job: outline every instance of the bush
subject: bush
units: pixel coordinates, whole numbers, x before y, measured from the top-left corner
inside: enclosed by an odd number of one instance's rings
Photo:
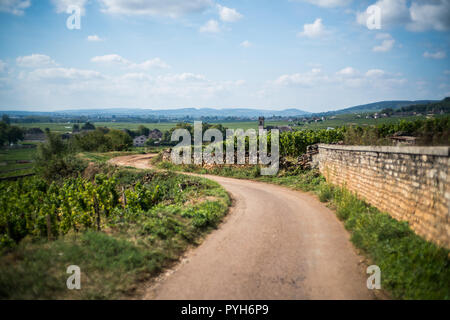
[[[393,142],[388,138],[396,133],[400,133],[403,135],[418,137],[417,143],[420,145],[448,145],[450,140],[450,116],[432,119],[410,121],[402,120],[397,123],[391,124],[383,124],[376,126],[365,127],[357,126],[344,127],[343,130],[344,143],[350,145],[392,145]]]
[[[326,183],[322,183],[319,187],[318,190],[319,200],[322,202],[326,202],[330,200],[333,196],[333,187]]]
[[[61,180],[67,177],[75,177],[87,167],[87,164],[83,161],[77,158],[72,152],[70,145],[58,135],[51,133],[47,133],[47,142],[39,145],[37,151],[35,159],[35,165],[36,173],[48,181],[57,180]]]
[[[116,130],[102,130],[102,128],[98,128],[94,131],[90,131],[75,135],[72,139],[73,148],[78,151],[91,152],[99,152],[120,151],[124,151],[129,149],[132,145],[132,140],[130,136],[126,133],[122,131]]]

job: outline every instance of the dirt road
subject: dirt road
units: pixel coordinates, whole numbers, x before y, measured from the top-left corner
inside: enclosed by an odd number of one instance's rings
[[[212,176],[204,176],[221,184],[233,197],[234,205],[229,215],[219,228],[208,236],[201,246],[189,252],[180,264],[147,289],[144,299],[263,299],[374,299],[373,293],[366,288],[367,275],[349,240],[349,236],[333,212],[310,195],[278,186],[251,181]],[[137,155],[112,159],[112,163],[140,168],[149,168],[149,160],[153,155]]]

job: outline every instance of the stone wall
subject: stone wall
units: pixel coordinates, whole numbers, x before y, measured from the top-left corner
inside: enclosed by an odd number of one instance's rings
[[[412,229],[420,236],[441,246],[450,248],[450,175],[449,171],[450,163],[450,147],[386,147],[323,145],[319,146],[318,160],[320,171],[330,183],[340,186],[344,186],[380,210],[389,213],[394,219],[408,221]]]

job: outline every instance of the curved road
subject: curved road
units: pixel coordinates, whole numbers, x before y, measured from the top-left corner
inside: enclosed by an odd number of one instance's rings
[[[374,299],[374,294],[366,288],[367,277],[362,259],[355,253],[348,234],[333,212],[310,195],[271,184],[213,176],[203,176],[220,183],[232,196],[234,203],[230,213],[217,230],[211,233],[199,247],[188,252],[180,264],[147,288],[144,299],[210,299],[214,300],[297,299]],[[149,159],[154,155],[136,155],[111,159],[112,164],[142,168],[150,168]]]

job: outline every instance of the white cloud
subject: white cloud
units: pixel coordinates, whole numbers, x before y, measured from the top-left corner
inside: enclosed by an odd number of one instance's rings
[[[317,38],[323,36],[327,33],[323,24],[322,23],[322,19],[318,18],[311,24],[306,24],[304,25],[304,29],[302,32],[298,33],[298,36],[303,36],[311,38]]]
[[[382,77],[387,73],[383,70],[379,69],[370,69],[372,70],[368,70],[365,75],[370,78],[378,78]]]
[[[395,43],[395,40],[391,39],[389,40],[383,40],[382,44],[378,46],[375,46],[373,49],[374,52],[386,52],[390,51],[393,47]]]
[[[135,0],[131,1],[123,0],[100,0],[103,8],[102,11],[110,14],[137,15],[160,16],[166,16],[174,18],[191,13],[196,13],[204,11],[213,5],[212,0]]]
[[[334,77],[330,80],[336,84],[340,84],[350,88],[361,87],[367,80],[365,76],[361,74],[358,70],[352,67],[347,67],[343,69],[342,69],[336,73]]]
[[[284,86],[295,85],[305,87],[310,87],[317,84],[328,81],[329,80],[327,76],[322,74],[321,68],[315,68],[310,71],[305,73],[286,74],[281,76],[273,82],[277,85]]]
[[[450,0],[435,0],[433,1],[429,1],[430,3],[423,3],[413,2],[410,8],[410,14],[412,22],[408,26],[409,29],[413,31],[421,31],[430,30],[445,31],[450,30]]]
[[[10,13],[16,15],[23,15],[25,10],[31,5],[31,1],[29,0],[0,0],[0,12],[5,12]]]
[[[381,69],[371,69],[364,73],[361,73],[352,67],[347,67],[338,71],[334,74],[326,74],[319,69],[313,69],[309,72],[303,73],[286,74],[281,76],[271,83],[278,87],[296,86],[305,88],[332,87],[330,86],[338,87],[342,86],[350,88],[367,87],[367,88],[372,87],[389,88],[389,86],[400,86],[406,83],[406,79],[401,78],[400,75],[391,74]]]
[[[118,63],[126,65],[132,64],[131,63],[129,60],[125,59],[119,55],[115,54],[110,54],[108,55],[100,56],[96,56],[91,59],[91,62],[98,63]]]
[[[381,9],[381,21],[382,27],[389,26],[395,24],[406,24],[410,20],[409,11],[405,0],[379,0],[373,4]],[[357,12],[357,22],[360,24],[365,26],[368,18],[366,11],[362,12]]]
[[[127,73],[122,76],[122,79],[126,80],[135,81],[151,81],[152,79],[152,77],[144,73]]]
[[[205,33],[216,33],[220,32],[220,30],[219,23],[215,20],[212,19],[207,22],[206,23],[206,24],[200,27],[199,31]]]
[[[147,60],[141,63],[135,63],[120,56],[116,54],[110,54],[108,55],[100,56],[96,56],[91,59],[91,62],[97,63],[112,64],[118,64],[131,69],[136,69],[147,70],[153,68],[169,68],[171,67],[159,58],[155,58]]]
[[[383,40],[381,44],[377,46],[376,45],[373,49],[374,52],[387,52],[391,50],[394,47],[395,41],[390,34],[386,33],[381,33],[376,35],[376,39],[381,40]]]
[[[236,9],[234,9],[219,5],[217,5],[219,11],[220,19],[225,22],[235,22],[243,18],[243,15],[239,13]]]
[[[87,0],[51,0],[54,5],[57,13],[67,13],[67,9],[71,6],[75,6],[80,8],[83,15],[85,14],[85,6],[87,2]]]
[[[431,53],[427,51],[422,55],[426,58],[438,59],[442,59],[446,58],[446,52],[444,51],[438,51],[434,53]]]
[[[392,39],[392,36],[388,33],[379,33],[374,37],[378,40]]]
[[[102,75],[98,72],[90,70],[84,70],[72,68],[46,68],[42,69],[37,69],[29,73],[29,80],[47,80],[51,81],[62,80],[84,80],[101,79]]]
[[[318,6],[320,7],[331,8],[348,5],[352,0],[303,0],[305,1]]]
[[[358,74],[358,71],[355,69],[351,67],[347,67],[337,72],[337,75],[348,76],[353,76]]]
[[[166,69],[171,67],[162,60],[163,59],[157,58],[152,58],[154,59],[147,60],[141,63],[132,63],[130,66],[130,68],[135,69],[140,69],[147,70],[153,68],[157,68]]]
[[[450,0],[428,0],[430,1],[418,0],[412,1],[409,8],[407,0],[380,0],[373,3],[381,9],[381,19],[382,27],[389,27],[395,25],[402,25],[411,31],[423,31],[430,30],[445,31],[450,30]],[[368,17],[366,11],[362,12],[357,12],[356,19],[358,23],[365,26]]]
[[[17,65],[21,67],[34,68],[39,68],[51,66],[57,66],[56,62],[52,60],[49,56],[42,54],[33,54],[29,56],[21,56],[16,59],[16,61]]]
[[[247,40],[243,41],[240,45],[241,47],[248,48],[252,46],[252,43]]]
[[[182,74],[169,75],[161,76],[157,79],[167,82],[177,82],[196,81],[206,81],[206,77],[204,75],[189,73],[180,73]]]
[[[89,35],[87,38],[88,41],[93,42],[100,42],[105,40],[101,38],[97,35]]]

